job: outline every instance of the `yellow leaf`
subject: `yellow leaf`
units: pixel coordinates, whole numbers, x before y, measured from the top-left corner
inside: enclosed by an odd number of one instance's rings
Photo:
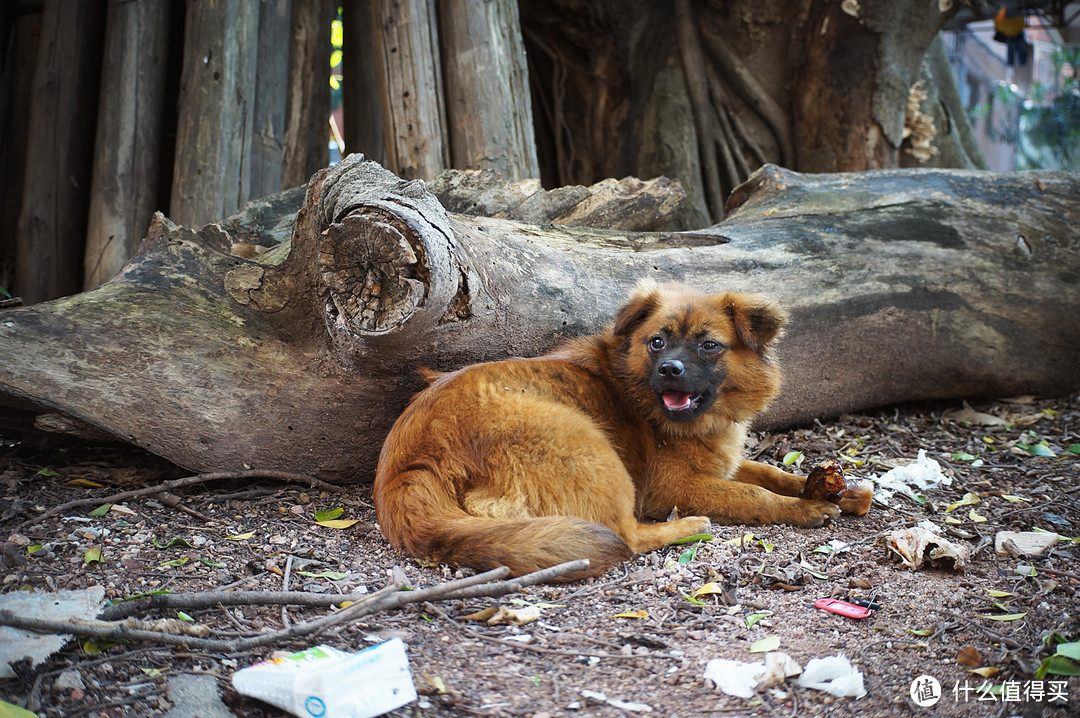
[[[318,525],[335,529],[344,529],[350,527],[359,521],[359,519],[335,519],[333,520],[320,521],[314,522]]]
[[[1000,668],[991,666],[969,669],[969,672],[977,674],[985,678],[988,678],[1000,672]]]
[[[740,537],[736,538],[723,542],[724,545],[738,545],[744,543],[748,543],[755,538],[754,534],[750,532],[746,532]]]
[[[950,512],[961,506],[976,504],[980,502],[980,498],[975,493],[968,492],[958,501],[951,504],[946,507],[945,511]]]
[[[977,514],[973,508],[969,510],[968,518],[972,521],[977,523],[987,521],[987,517]]]
[[[697,598],[703,595],[721,595],[724,593],[724,589],[716,582],[709,582],[692,592],[692,597]]]
[[[435,693],[440,695],[446,693],[446,687],[442,678],[437,675],[421,674],[422,677]]]
[[[103,484],[84,478],[78,478],[64,482],[69,486],[87,488],[101,488]]]
[[[615,615],[615,617],[620,618],[630,618],[641,619],[648,618],[649,614],[644,610],[633,611],[620,613]]]
[[[495,615],[497,611],[496,607],[492,606],[475,613],[460,617],[460,620],[479,621],[486,621]]]
[[[84,563],[88,565],[102,562],[101,561],[101,549],[97,547],[93,547],[84,552]]]
[[[963,522],[951,516],[945,516],[944,519],[944,523],[953,524],[960,524]]]
[[[987,615],[982,617],[992,620],[999,621],[1012,621],[1020,619],[1027,615],[1025,611],[1020,613],[997,615]]]
[[[231,535],[224,537],[228,540],[239,541],[245,540],[252,537],[256,533],[255,530],[244,533]]]
[[[1015,595],[1013,593],[997,590],[989,589],[985,589],[989,596],[996,598],[1002,598],[1011,596]]]

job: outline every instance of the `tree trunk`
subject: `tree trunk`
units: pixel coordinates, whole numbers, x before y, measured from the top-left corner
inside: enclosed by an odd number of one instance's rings
[[[539,177],[526,63],[516,0],[448,0],[440,5],[441,34],[446,85],[451,166],[460,169],[497,169],[510,181]]]
[[[447,214],[421,182],[405,182],[355,155],[312,179],[290,242],[251,261],[227,255],[229,243],[284,229],[297,195],[282,195],[196,233],[158,217],[138,257],[115,280],[81,296],[0,313],[0,391],[12,399],[65,413],[194,470],[276,469],[306,472],[334,480],[370,480],[382,438],[419,384],[416,367],[454,368],[470,362],[543,352],[560,339],[598,330],[639,279],[681,280],[706,289],[762,290],[790,308],[793,318],[779,352],[788,380],[762,426],[790,425],[899,401],[1034,393],[1062,395],[1080,389],[1079,249],[1071,238],[1080,216],[1080,175],[1057,172],[998,174],[981,172],[900,170],[842,175],[801,175],[767,165],[735,193],[726,222],[694,233],[618,232]]]
[[[373,0],[373,22],[381,92],[387,169],[406,179],[430,179],[449,166],[449,156],[435,3],[431,0]]]
[[[26,139],[29,133],[34,73],[41,30],[42,15],[40,10],[31,13],[24,2],[12,22],[10,38],[3,62],[4,72],[0,80],[0,89],[3,93],[3,111],[0,115],[0,205],[0,236],[6,239],[0,243],[0,286],[10,289],[18,289],[14,285],[17,250],[15,241],[22,202],[27,151]]]
[[[344,121],[344,137],[348,152],[359,152],[372,161],[385,165],[384,129],[379,85],[372,4],[372,0],[343,0],[343,14],[344,36],[342,94]]]
[[[329,162],[328,142],[329,138],[330,90],[329,84],[331,45],[328,35],[330,24],[334,16],[332,4],[327,0],[292,0],[292,34],[289,58],[288,102],[285,129],[285,147],[282,189],[304,185],[309,177]]]
[[[253,111],[253,138],[251,152],[250,198],[259,198],[278,193],[282,187],[285,139],[285,118],[287,106],[288,84],[289,43],[292,25],[291,0],[272,0],[259,3],[258,44],[255,78],[255,103]]]
[[[86,119],[96,117],[105,11],[103,6],[93,0],[71,2],[45,1],[30,113],[22,202],[16,235],[16,290],[28,304],[78,292],[82,284],[81,264],[85,237],[94,135],[93,124]]]
[[[237,211],[241,204],[250,200],[251,161],[254,103],[254,76],[257,57],[258,16],[255,5],[244,0],[201,0],[187,4],[184,51],[170,215],[185,225],[196,227]]]
[[[134,253],[149,227],[151,218],[158,205],[159,149],[162,134],[169,10],[166,3],[111,0],[108,5],[101,89],[84,263],[84,289],[93,288],[112,277]]]

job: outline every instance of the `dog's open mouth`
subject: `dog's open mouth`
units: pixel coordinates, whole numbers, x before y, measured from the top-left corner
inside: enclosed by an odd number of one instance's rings
[[[695,395],[685,392],[671,390],[660,392],[659,397],[667,415],[671,418],[677,420],[686,420],[695,417],[702,405],[703,394]]]

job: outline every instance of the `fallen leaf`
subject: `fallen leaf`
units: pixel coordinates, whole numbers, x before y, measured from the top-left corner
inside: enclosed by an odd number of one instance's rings
[[[519,609],[515,609],[504,606],[500,606],[496,612],[491,618],[486,620],[489,625],[513,625],[518,626],[527,624],[540,618],[541,612],[539,608],[535,606],[529,606]]]
[[[789,451],[783,458],[783,465],[789,466],[798,462],[802,459],[803,455],[802,451]]]
[[[326,578],[332,580],[340,580],[346,578],[348,574],[341,572],[329,571],[315,572],[297,571],[296,573],[302,576],[314,578]]]
[[[255,530],[244,533],[231,535],[224,537],[228,540],[238,541],[245,540],[252,537],[256,533]]]
[[[956,662],[961,665],[966,667],[973,668],[980,666],[982,663],[982,658],[979,652],[974,646],[969,645],[961,648],[958,653],[956,658]]]
[[[317,521],[315,523],[320,526],[336,529],[346,529],[359,522],[359,519],[337,519],[333,520]]]
[[[1016,613],[1000,615],[986,615],[981,617],[991,620],[1006,622],[1018,620],[1026,616],[1027,611],[1020,613]]]
[[[437,694],[445,694],[446,690],[445,683],[441,677],[437,675],[421,674],[421,675],[424,680],[430,687],[431,691]]]
[[[999,667],[988,666],[986,667],[973,668],[968,671],[979,675],[985,678],[989,678],[1001,671]]]
[[[960,500],[951,504],[946,507],[945,511],[950,512],[962,506],[976,504],[980,502],[980,499],[978,495],[967,491]]]
[[[155,677],[167,671],[169,669],[166,667],[164,668],[141,668],[141,671],[148,677]]]
[[[633,611],[623,612],[615,615],[616,618],[623,618],[644,619],[650,617],[646,610],[637,610]]]
[[[104,504],[87,513],[89,517],[101,517],[107,514],[112,507],[112,504]]]
[[[987,521],[986,517],[977,513],[974,509],[970,509],[968,516],[969,519],[974,522],[979,523]]]
[[[178,546],[189,548],[195,548],[195,546],[184,538],[177,537],[170,540],[165,544],[160,543],[155,539],[151,541],[154,547],[162,550],[171,548]]]
[[[344,513],[344,509],[339,507],[333,509],[316,511],[314,515],[315,521],[318,522],[328,521],[336,519]]]
[[[100,563],[102,559],[100,547],[92,547],[85,552],[83,559],[85,564],[90,565]]]
[[[724,588],[715,582],[709,582],[694,590],[691,595],[695,598],[697,598],[703,595],[722,595],[724,592]]]
[[[991,589],[984,589],[990,597],[999,598],[1009,597],[1014,595],[1013,593],[997,590]]]
[[[1030,499],[1015,495],[1005,494],[1001,494],[1000,497],[1012,503],[1029,502],[1032,500]]]
[[[708,542],[713,541],[715,537],[710,534],[697,534],[673,541],[668,545],[683,545],[688,543],[703,542]]]
[[[497,611],[497,607],[492,606],[471,614],[465,616],[461,616],[459,620],[480,621],[485,621],[494,616]]]
[[[773,615],[773,612],[769,610],[754,612],[748,616],[745,621],[745,627],[749,629],[762,619]]]
[[[87,488],[101,488],[103,484],[84,478],[78,478],[65,482],[65,485],[69,486]]]
[[[748,652],[755,653],[765,653],[776,650],[780,645],[781,641],[779,636],[775,635],[770,635],[751,644]]]
[[[923,637],[932,635],[935,631],[932,629],[908,629],[908,632],[914,635]]]

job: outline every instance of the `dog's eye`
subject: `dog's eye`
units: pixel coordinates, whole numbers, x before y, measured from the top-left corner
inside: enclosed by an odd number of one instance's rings
[[[649,346],[653,351],[658,351],[662,350],[665,346],[665,339],[661,336],[658,335],[651,338],[649,342]]]
[[[701,345],[701,349],[705,352],[710,354],[715,353],[720,350],[722,346],[719,342],[709,339],[711,340],[705,340]]]

